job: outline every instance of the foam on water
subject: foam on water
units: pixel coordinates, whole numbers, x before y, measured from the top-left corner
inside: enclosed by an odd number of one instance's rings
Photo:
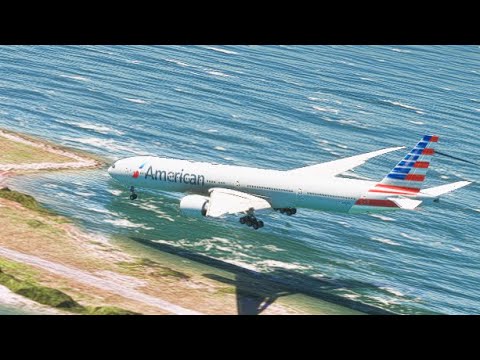
[[[207,47],[205,48],[211,50],[225,54],[234,55],[238,55],[238,53],[234,51],[228,50],[222,48],[212,47]]]
[[[147,101],[143,100],[144,99],[132,98],[123,98],[123,99],[128,101],[131,102],[139,104],[147,104]]]
[[[390,217],[385,216],[380,214],[368,214],[372,217],[377,218],[383,221],[387,221],[390,222],[395,221],[395,219]]]
[[[89,81],[91,80],[86,77],[77,75],[67,75],[63,74],[59,76],[74,80],[85,82]]]
[[[400,244],[392,240],[380,237],[370,237],[370,239],[376,241],[387,244],[395,246],[400,246]]]

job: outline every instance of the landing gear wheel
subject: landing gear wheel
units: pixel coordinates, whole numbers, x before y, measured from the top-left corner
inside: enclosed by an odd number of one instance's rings
[[[252,226],[256,231],[259,227],[259,223],[258,222],[254,222],[252,225]]]
[[[296,208],[292,208],[291,210],[291,214],[294,215],[297,213],[297,209]]]
[[[259,220],[258,223],[258,228],[263,228],[264,226],[264,222],[261,220]]]
[[[247,219],[245,221],[246,225],[250,227],[251,226],[253,225],[253,222],[251,218],[247,217]]]
[[[130,189],[131,194],[130,196],[130,200],[134,200],[138,198],[136,197],[138,197],[136,193],[135,194],[134,186],[131,186]]]
[[[286,209],[281,208],[280,211],[281,214],[284,214],[286,211]]]
[[[239,221],[241,224],[245,224],[246,222],[246,218],[245,217],[241,217],[239,220]]]
[[[290,209],[285,209],[285,213],[287,216],[291,216],[292,214],[292,210]]]

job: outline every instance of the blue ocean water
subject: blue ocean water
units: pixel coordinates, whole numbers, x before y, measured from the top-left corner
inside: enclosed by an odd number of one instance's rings
[[[393,146],[413,146],[424,133],[440,134],[439,151],[480,165],[478,131],[480,108],[480,48],[476,46],[74,46],[1,46],[0,51],[0,127],[39,136],[61,144],[96,153],[112,161],[125,156],[147,154],[268,168],[289,169]],[[479,187],[477,183],[449,195],[438,204],[410,212],[384,213],[380,215],[350,215],[302,210],[293,218],[275,214],[264,218],[266,227],[258,231],[239,225],[236,220],[185,219],[178,212],[179,194],[158,194],[140,193],[140,202],[129,202],[127,193],[102,170],[54,172],[17,177],[11,186],[33,194],[45,204],[71,217],[93,232],[151,241],[184,249],[259,271],[277,274],[293,273],[330,281],[332,294],[399,313],[428,313],[467,314],[480,312],[480,292]],[[428,174],[427,187],[462,180],[478,181],[478,166],[437,155]],[[359,175],[376,180],[382,178],[404,154],[400,151],[374,159],[355,171]]]

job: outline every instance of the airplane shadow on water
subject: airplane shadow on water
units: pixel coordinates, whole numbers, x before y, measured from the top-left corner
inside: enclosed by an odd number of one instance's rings
[[[283,269],[277,269],[268,273],[262,273],[248,269],[184,249],[165,244],[161,244],[139,237],[128,237],[132,240],[152,248],[168,253],[182,257],[186,259],[217,268],[234,274],[234,279],[227,278],[216,274],[204,273],[203,276],[235,287],[238,315],[256,315],[262,313],[280,297],[295,294],[303,294],[320,300],[338,305],[367,314],[392,314],[392,312],[329,293],[332,290],[342,288],[352,289],[359,288],[378,288],[374,285],[350,279],[342,279],[338,280],[330,279],[319,279],[289,270]]]

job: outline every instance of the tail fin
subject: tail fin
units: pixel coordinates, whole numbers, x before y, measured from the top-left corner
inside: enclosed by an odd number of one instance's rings
[[[425,179],[428,168],[430,164],[430,160],[434,152],[432,144],[438,142],[439,137],[435,135],[425,135],[416,145],[392,170],[384,179],[373,188],[369,192],[378,192],[394,194],[415,194],[419,192]]]

